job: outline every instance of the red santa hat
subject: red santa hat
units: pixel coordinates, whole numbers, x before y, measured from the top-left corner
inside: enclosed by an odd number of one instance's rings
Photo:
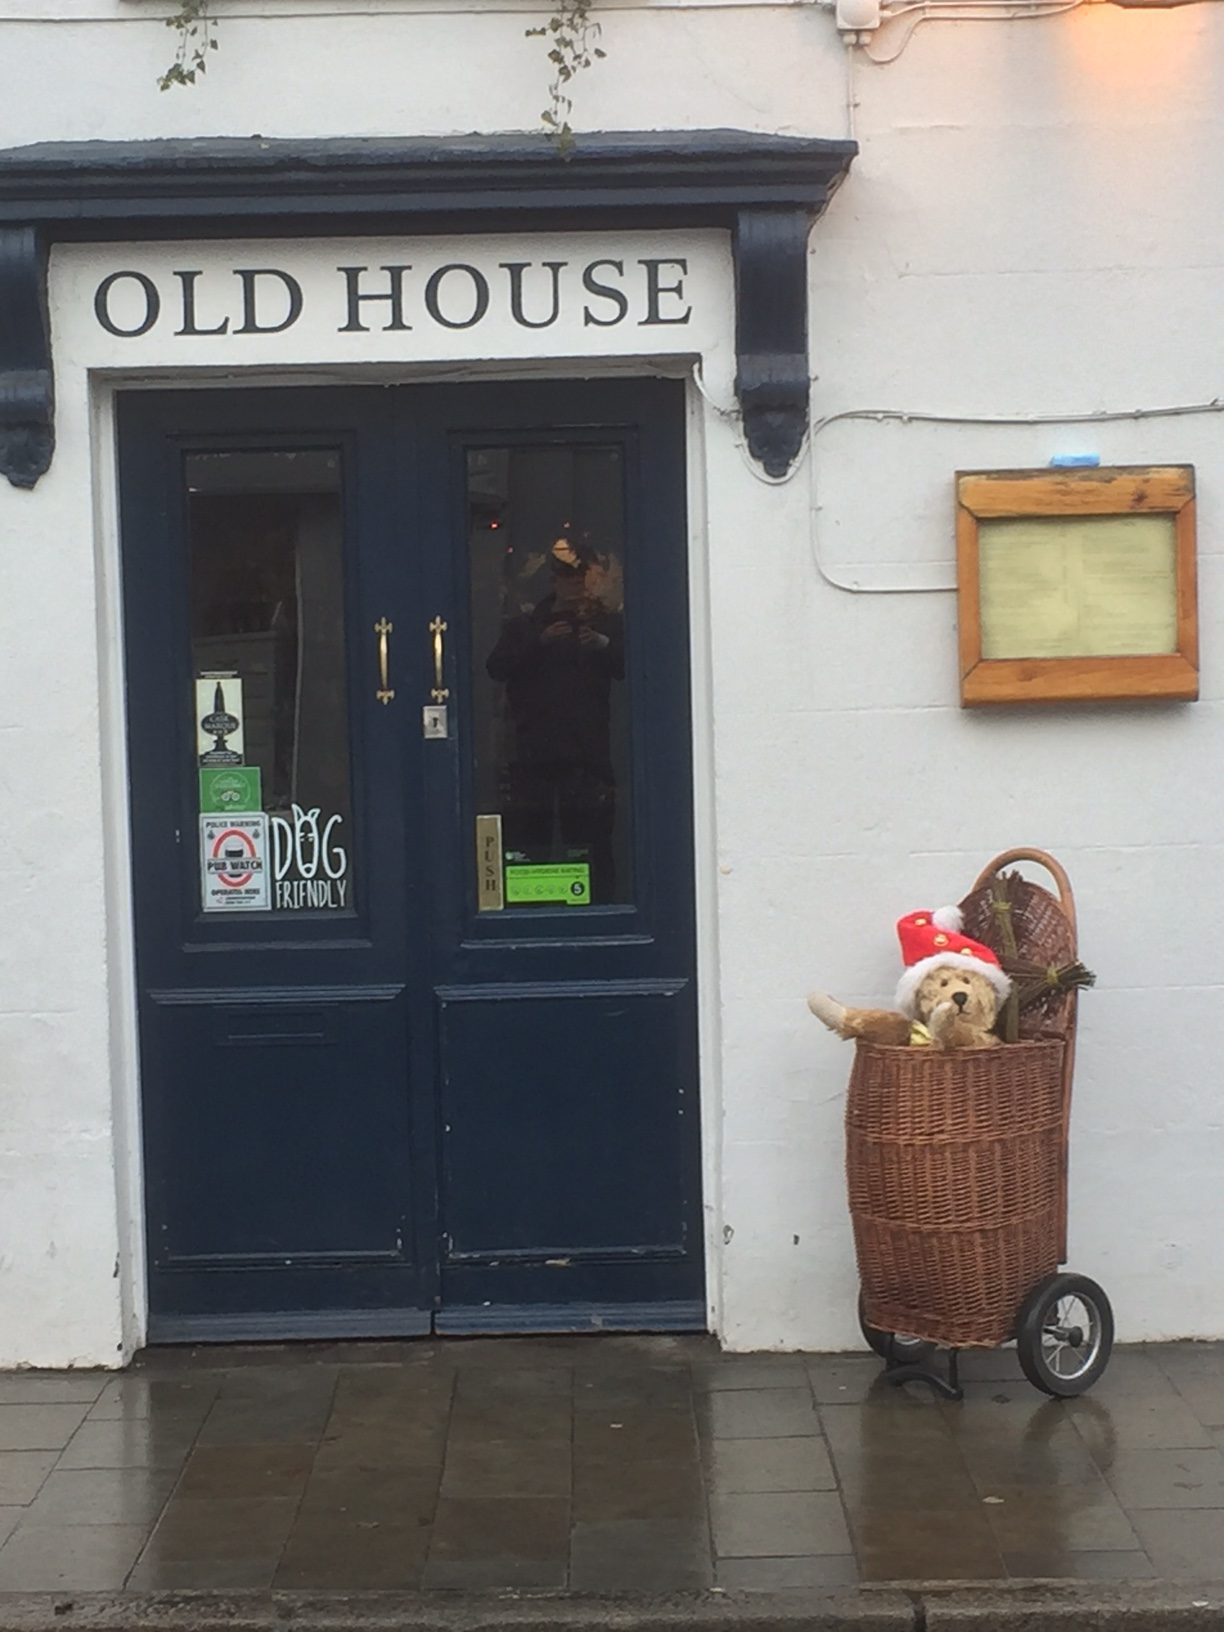
[[[896,1005],[905,1014],[914,1017],[917,991],[926,975],[933,970],[943,967],[963,969],[972,966],[989,981],[1002,1001],[1010,993],[1011,983],[993,950],[961,933],[962,915],[958,907],[952,906],[930,911],[914,912],[900,919],[897,928],[905,968],[896,990]]]

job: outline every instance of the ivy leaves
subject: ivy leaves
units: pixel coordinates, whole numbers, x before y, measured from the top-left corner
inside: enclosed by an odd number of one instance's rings
[[[595,60],[605,58],[607,53],[596,44],[601,34],[601,25],[590,18],[590,0],[556,0],[556,10],[545,26],[526,30],[527,37],[543,37],[549,41],[548,60],[553,66],[553,77],[549,87],[550,103],[541,113],[542,122],[552,133],[563,157],[574,151],[575,141],[569,118],[573,108],[573,100],[568,88],[578,73],[591,67]]]
[[[548,106],[541,113],[542,123],[553,136],[561,156],[569,156],[576,144],[570,120],[574,102],[569,90],[576,75],[607,55],[598,44],[602,26],[591,19],[591,0],[554,0],[555,9],[545,25],[526,30],[527,37],[540,37],[548,40],[548,60],[552,67]],[[175,59],[158,79],[159,88],[164,91],[173,86],[190,86],[206,72],[209,53],[218,49],[209,0],[180,0],[179,10],[165,20],[167,27],[178,31],[179,37]]]
[[[206,73],[208,53],[218,48],[213,32],[213,22],[208,10],[209,0],[182,0],[180,10],[165,20],[166,26],[180,31],[175,59],[157,81],[160,90],[164,91],[175,85],[187,86],[194,84],[198,76]]]

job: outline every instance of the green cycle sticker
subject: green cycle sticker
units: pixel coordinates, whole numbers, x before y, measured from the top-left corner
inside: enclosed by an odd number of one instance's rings
[[[259,812],[262,808],[261,781],[261,768],[254,766],[219,766],[199,769],[200,813]]]
[[[590,867],[588,863],[568,863],[564,864],[508,864],[505,868],[505,898],[507,906],[548,903],[582,906],[590,904]]]

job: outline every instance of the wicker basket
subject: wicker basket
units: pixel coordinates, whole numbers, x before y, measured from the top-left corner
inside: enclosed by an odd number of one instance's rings
[[[1076,998],[1071,992],[1028,1014],[1025,1040],[988,1050],[955,1052],[857,1044],[846,1111],[848,1189],[866,1321],[877,1329],[925,1338],[953,1347],[994,1346],[1011,1338],[1020,1306],[1033,1286],[1055,1270],[1065,1257],[1067,1128]],[[964,904],[966,932],[999,948],[988,891],[993,874],[1014,860],[1035,860],[1048,867],[1058,883],[1061,902],[1027,881],[1012,911],[1020,954],[1031,961],[1060,962],[1075,954],[1074,907],[1063,869],[1041,852],[1010,852],[987,867]],[[1054,1035],[1031,1036],[1036,1027]]]

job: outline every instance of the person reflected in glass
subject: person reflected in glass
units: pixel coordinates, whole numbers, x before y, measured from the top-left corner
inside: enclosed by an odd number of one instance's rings
[[[555,540],[549,553],[550,591],[531,611],[509,619],[485,665],[489,677],[504,684],[514,732],[504,808],[504,842],[508,852],[521,852],[533,861],[557,860],[558,845],[567,858],[584,851],[589,863],[592,902],[615,900],[613,837],[616,809],[616,782],[611,753],[611,685],[624,679],[624,615],[607,607],[597,592],[607,564],[586,542],[563,536]]]

